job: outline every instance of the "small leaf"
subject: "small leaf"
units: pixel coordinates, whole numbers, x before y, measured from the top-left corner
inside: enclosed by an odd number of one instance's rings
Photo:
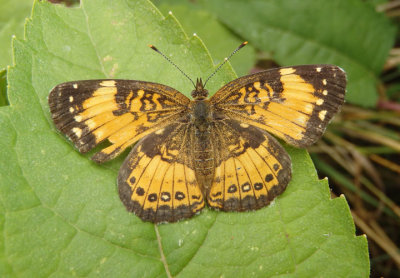
[[[23,27],[25,22],[25,18],[29,17],[32,6],[32,0],[0,0],[0,46],[1,44],[0,53],[0,69],[4,68],[12,63],[11,43],[11,39],[14,34],[19,37],[23,37]]]
[[[337,0],[325,1],[303,0],[288,1],[274,0],[254,0],[250,1],[240,0],[223,0],[219,1],[207,0],[200,1],[211,11],[215,13],[222,22],[260,49],[271,52],[272,56],[279,64],[284,65],[331,63],[341,66],[348,73],[348,92],[345,98],[350,102],[364,106],[374,106],[377,100],[377,89],[378,78],[390,49],[393,45],[396,32],[395,26],[382,14],[377,13],[372,5],[360,0]]]
[[[187,37],[173,16],[163,17],[150,2],[143,0],[136,1],[116,0],[110,5],[109,1],[82,1],[80,8],[67,8],[43,2],[36,2],[31,20],[26,24],[26,40],[14,40],[15,66],[8,70],[10,106],[0,108],[0,146],[2,153],[0,162],[0,276],[12,277],[19,276],[34,277],[53,276],[159,277],[219,277],[269,277],[284,274],[289,277],[314,276],[329,277],[355,276],[366,277],[370,273],[366,237],[356,237],[354,224],[344,197],[331,200],[327,180],[319,181],[306,151],[287,147],[293,162],[293,178],[284,194],[268,207],[258,211],[243,213],[225,213],[204,209],[201,214],[191,219],[173,224],[157,225],[142,222],[138,217],[127,212],[118,197],[116,179],[123,157],[103,165],[97,165],[76,150],[55,128],[51,120],[47,100],[50,89],[58,83],[71,80],[115,77],[153,81],[170,85],[188,94],[192,88],[190,83],[161,57],[148,48],[147,44],[154,44],[191,76],[206,76],[214,70],[211,58],[198,37]],[[235,78],[230,66],[225,66],[210,83],[210,91]]]

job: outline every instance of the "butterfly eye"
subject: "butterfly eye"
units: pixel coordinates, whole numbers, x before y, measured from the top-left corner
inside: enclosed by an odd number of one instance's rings
[[[191,93],[191,96],[196,100],[201,100],[207,98],[208,94],[208,90],[204,89],[204,86],[201,78],[199,79],[197,79],[196,84],[195,91],[194,89]]]

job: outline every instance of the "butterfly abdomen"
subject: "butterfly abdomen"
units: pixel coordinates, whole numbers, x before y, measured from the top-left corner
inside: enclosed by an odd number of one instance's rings
[[[214,158],[215,151],[212,145],[210,136],[207,132],[197,133],[195,132],[194,144],[193,153],[193,157],[195,168],[196,177],[197,181],[202,189],[203,193],[207,192],[211,186],[212,180],[214,176],[215,163]]]

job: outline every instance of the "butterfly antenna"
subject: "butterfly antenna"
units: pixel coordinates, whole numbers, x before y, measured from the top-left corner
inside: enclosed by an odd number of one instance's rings
[[[206,80],[204,84],[204,88],[205,87],[207,83],[219,70],[231,57],[243,47],[249,43],[246,41],[245,41],[234,50],[229,56],[224,59],[223,63],[221,63],[218,67]]]
[[[196,87],[196,86],[192,79],[184,72],[173,62],[165,55],[154,46],[152,45],[148,45],[149,47],[158,53],[162,56],[177,69],[188,79],[190,80],[194,87]]]

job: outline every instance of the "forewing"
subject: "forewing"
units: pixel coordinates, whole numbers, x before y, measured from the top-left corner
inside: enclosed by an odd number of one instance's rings
[[[207,200],[210,207],[226,211],[245,211],[259,209],[269,204],[272,200],[283,192],[291,178],[291,162],[287,153],[279,143],[269,134],[256,127],[230,119],[215,121],[213,129],[213,141],[219,151],[215,155],[216,166],[214,179],[210,190],[207,194]]]
[[[62,133],[66,134],[79,150],[81,152],[87,152],[106,139],[112,144],[94,155],[92,159],[100,163],[111,159],[144,136],[156,130],[161,128],[180,117],[186,112],[190,100],[175,89],[162,85],[148,82],[129,80],[89,80],[62,83],[53,88],[48,99],[51,115],[56,126]]]
[[[118,178],[119,193],[121,199],[127,210],[133,212],[143,220],[156,223],[163,222],[173,222],[190,217],[204,207],[204,198],[196,180],[190,146],[190,126],[184,123],[174,123],[147,136],[137,143],[121,167]]]
[[[239,78],[225,85],[211,98],[211,102],[214,106],[215,111],[226,115],[233,119],[259,127],[283,139],[287,142],[298,147],[303,147],[311,145],[321,137],[327,125],[343,103],[345,94],[346,80],[345,72],[337,66],[329,65],[304,65],[268,70]]]

